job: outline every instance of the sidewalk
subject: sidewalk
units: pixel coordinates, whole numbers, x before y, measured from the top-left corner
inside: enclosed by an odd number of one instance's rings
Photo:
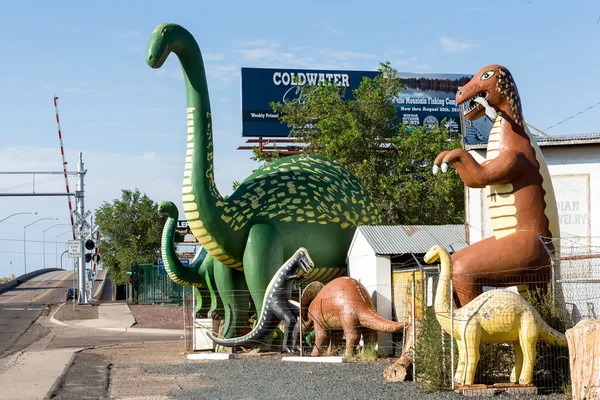
[[[117,332],[126,332],[144,334],[171,335],[178,337],[182,337],[184,332],[180,329],[167,329],[139,328],[131,327],[136,323],[127,303],[107,303],[98,305],[98,319],[93,319],[60,321],[54,318],[54,314],[49,318],[53,323],[61,325],[68,325],[85,328],[99,329]]]
[[[0,399],[44,399],[53,386],[73,360],[75,353],[81,351],[82,347],[74,348],[49,349],[41,351],[21,351],[12,356],[0,360]],[[60,321],[54,318],[57,310],[48,319],[55,325],[71,327],[75,329],[81,328],[83,335],[87,335],[90,329],[95,329],[115,332],[115,336],[124,334],[160,335],[169,340],[176,340],[183,337],[183,330],[167,329],[134,328],[135,320],[127,303],[108,303],[98,305],[98,319]],[[67,306],[66,302],[59,307]]]

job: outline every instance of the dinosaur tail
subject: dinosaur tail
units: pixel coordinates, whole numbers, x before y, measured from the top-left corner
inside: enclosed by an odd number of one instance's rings
[[[358,313],[359,322],[363,326],[367,328],[382,332],[387,332],[391,333],[401,331],[405,326],[405,322],[395,322],[384,318],[371,309]]]
[[[557,331],[552,328],[540,317],[541,325],[540,323],[539,337],[541,340],[550,345],[564,347],[568,347],[568,343],[565,335]]]
[[[269,333],[273,331],[272,326],[270,330],[269,327],[265,327],[259,322],[252,331],[245,335],[240,337],[228,339],[222,338],[217,338],[213,336],[210,332],[207,332],[207,336],[214,342],[218,344],[226,347],[243,346],[260,343]]]

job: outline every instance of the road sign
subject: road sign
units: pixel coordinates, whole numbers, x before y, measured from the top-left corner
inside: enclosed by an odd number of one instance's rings
[[[79,237],[88,237],[90,235],[90,231],[88,230],[82,229],[78,229],[76,230],[75,231],[75,235]]]
[[[71,258],[78,258],[81,256],[82,250],[82,244],[80,240],[69,240],[68,243],[68,257]]]

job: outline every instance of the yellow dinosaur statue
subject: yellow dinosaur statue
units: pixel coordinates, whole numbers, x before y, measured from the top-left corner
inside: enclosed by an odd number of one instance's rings
[[[567,341],[565,335],[551,328],[541,317],[534,307],[518,294],[507,290],[497,289],[482,293],[464,307],[453,311],[453,334],[458,343],[459,359],[454,381],[463,385],[472,385],[480,354],[479,350],[480,344],[503,343],[512,342],[515,354],[515,364],[510,377],[510,382],[529,385],[533,380],[533,371],[536,355],[536,344],[539,339],[551,345],[567,347]],[[423,258],[428,265],[440,259],[441,269],[435,299],[434,309],[439,323],[447,333],[451,333],[450,306],[450,282],[452,271],[450,254],[441,246],[436,245],[431,248]]]

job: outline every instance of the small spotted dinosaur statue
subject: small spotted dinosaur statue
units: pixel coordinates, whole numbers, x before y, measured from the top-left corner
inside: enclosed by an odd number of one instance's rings
[[[498,286],[535,282],[544,290],[551,276],[550,257],[538,237],[560,237],[557,207],[550,175],[542,153],[524,121],[519,94],[511,74],[505,67],[498,65],[489,65],[477,72],[468,83],[457,92],[456,101],[458,105],[465,103],[468,108],[464,112],[465,118],[472,121],[490,113],[495,119],[489,137],[486,160],[480,165],[467,150],[457,149],[441,152],[434,161],[433,173],[446,172],[449,164],[455,167],[465,185],[474,188],[487,188],[488,204],[494,235],[454,253],[452,257],[454,273],[454,286],[459,305],[464,306],[482,292],[483,285]],[[557,253],[558,249],[549,244],[549,248]]]
[[[517,293],[501,289],[495,289],[480,294],[465,307],[453,310],[453,335],[457,342],[459,353],[459,360],[454,379],[459,384],[472,385],[480,355],[479,349],[480,344],[501,343],[508,343],[512,342],[515,354],[515,364],[510,377],[511,383],[532,384],[533,372],[536,356],[536,344],[539,339],[551,345],[567,347],[567,341],[565,335],[551,328],[528,301]],[[450,255],[443,247],[435,245],[425,254],[424,261],[430,264],[439,260],[441,267],[435,298],[434,309],[439,323],[447,333],[451,333],[450,304],[450,281],[452,273],[452,265]]]
[[[389,332],[396,332],[402,330],[406,325],[402,322],[396,322],[385,319],[377,313],[372,300],[366,288],[357,280],[349,277],[340,277],[325,285],[318,282],[313,282],[308,286],[315,285],[315,289],[307,287],[304,292],[311,292],[309,296],[302,295],[301,317],[305,330],[314,325],[315,337],[315,342],[312,353],[313,356],[321,355],[324,350],[324,344],[329,343],[327,354],[331,353],[338,340],[345,334],[346,340],[345,356],[350,356],[354,354],[362,333],[365,343],[376,339],[374,331]]]
[[[239,346],[245,346],[251,344],[261,344],[275,329],[280,322],[284,321],[283,351],[292,353],[294,350],[290,343],[293,338],[292,331],[296,325],[297,308],[290,301],[291,297],[292,283],[300,279],[311,271],[314,265],[306,249],[300,247],[291,258],[284,263],[273,277],[264,295],[263,310],[252,331],[245,335],[237,338],[225,339],[216,338],[208,333],[209,338],[219,345],[230,347]]]
[[[149,40],[146,59],[151,68],[160,68],[171,52],[178,56],[183,72],[187,102],[187,146],[183,179],[183,209],[190,228],[198,241],[212,258],[214,278],[224,309],[223,336],[227,338],[239,336],[239,328],[244,326],[252,302],[259,316],[262,311],[264,293],[272,278],[284,262],[300,247],[309,248],[316,267],[302,279],[308,282],[317,280],[327,282],[346,273],[346,257],[356,226],[364,224],[374,225],[382,222],[382,216],[357,178],[339,165],[322,157],[304,154],[282,158],[260,168],[243,181],[229,197],[222,197],[215,185],[212,117],[204,64],[199,46],[190,32],[178,24],[166,23],[156,27]],[[191,274],[173,262],[172,276],[181,284],[193,285],[203,278]]]

